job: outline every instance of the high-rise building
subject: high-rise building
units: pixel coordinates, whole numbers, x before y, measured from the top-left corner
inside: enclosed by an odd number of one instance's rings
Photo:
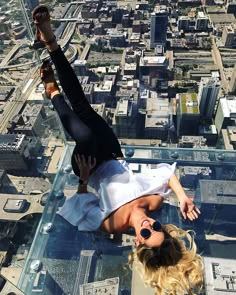
[[[215,124],[219,135],[221,129],[225,129],[229,126],[231,126],[235,125],[236,117],[236,97],[234,96],[228,96],[226,97],[220,98],[220,100],[217,109],[215,119]]]
[[[184,30],[184,31],[189,29],[189,17],[187,16],[179,16],[178,21],[178,30]]]
[[[122,100],[121,98],[117,104],[116,110],[115,111],[113,125],[112,125],[117,137],[131,138],[135,138],[136,136],[136,123],[137,113],[135,109],[134,104],[131,100]]]
[[[180,16],[178,19],[178,29],[180,30],[187,31],[191,31],[195,30],[199,31],[203,31],[207,30],[209,21],[208,17],[202,12],[198,12],[198,13],[197,17],[193,16]]]
[[[81,60],[77,59],[77,61],[76,59],[73,65],[73,68],[77,76],[86,76],[88,72],[88,69],[86,60]]]
[[[202,12],[198,12],[198,13],[195,24],[195,29],[198,30],[207,30],[209,21],[207,16]]]
[[[21,115],[17,115],[9,124],[9,126],[8,130],[12,133],[24,134],[29,137],[38,137],[42,136],[45,131],[45,127],[41,127],[46,125],[44,124],[46,117],[46,115],[45,110],[43,105],[35,104],[27,104],[24,109]]]
[[[236,63],[234,69],[235,70],[233,70],[231,78],[229,85],[229,91],[231,92],[235,92],[236,88]]]
[[[151,21],[150,40],[150,48],[155,48],[155,46],[160,44],[165,46],[166,44],[167,29],[168,21],[168,12],[165,10],[161,9],[161,8],[159,5],[151,15]]]
[[[198,103],[201,116],[207,119],[211,119],[214,113],[215,107],[219,92],[220,88],[220,83],[218,78],[210,78],[202,77],[201,80],[199,87],[198,99]]]
[[[28,169],[27,160],[29,157],[29,150],[28,141],[25,135],[21,134],[2,134],[4,135],[0,135],[0,165],[1,169],[10,170],[26,170]]]
[[[225,26],[223,31],[222,38],[222,42],[225,47],[236,47],[236,24],[230,24],[232,25]]]
[[[178,97],[177,118],[177,136],[188,135],[197,135],[198,129],[198,125],[200,117],[199,106],[198,107],[197,94],[195,93],[183,93],[185,94],[180,94]]]
[[[169,63],[168,59],[164,56],[145,56],[140,58],[139,71],[139,77],[141,81],[145,84],[147,84],[153,87],[156,87],[158,82],[159,83],[163,81],[168,81],[168,78],[170,73],[168,69]]]

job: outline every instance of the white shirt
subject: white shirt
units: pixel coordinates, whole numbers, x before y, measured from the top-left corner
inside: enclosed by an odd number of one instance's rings
[[[167,164],[159,164],[156,169],[149,169],[145,175],[141,173],[134,174],[125,160],[110,160],[101,164],[89,178],[89,185],[96,191],[97,195],[91,192],[87,193],[74,194],[71,198],[68,198],[58,213],[74,226],[78,226],[79,231],[94,231],[98,229],[106,218],[113,212],[123,205],[145,195],[158,194],[163,197],[167,197],[171,191],[168,185],[168,182],[175,169],[175,164],[171,165]]]

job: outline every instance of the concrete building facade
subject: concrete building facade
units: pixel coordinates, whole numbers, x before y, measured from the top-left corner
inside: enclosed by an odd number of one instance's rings
[[[215,107],[216,102],[219,94],[220,88],[220,82],[218,78],[208,78],[202,77],[201,80],[199,87],[198,100],[199,108],[201,116],[208,119],[211,119],[214,113]]]
[[[1,169],[7,170],[27,170],[28,168],[27,161],[29,157],[29,150],[28,141],[25,135],[21,134],[3,134],[5,135],[0,135],[0,165]]]
[[[225,26],[223,30],[222,38],[222,42],[225,47],[231,47],[235,48],[236,46],[236,24],[230,24],[232,25]]]
[[[178,100],[177,113],[177,136],[188,135],[197,135],[198,131],[198,126],[200,118],[200,114],[198,102],[196,93],[185,93],[187,94],[182,94],[178,95],[177,100]]]
[[[215,119],[215,123],[218,134],[220,133],[222,129],[226,129],[228,126],[232,126],[235,125],[236,119],[236,97],[234,96],[229,96],[221,98],[220,99],[216,113]]]
[[[146,112],[145,123],[145,131],[144,129],[145,138],[150,139],[159,139],[165,141],[167,140],[170,120],[169,107],[169,102],[167,98],[150,98],[148,99],[147,100]]]
[[[162,10],[160,7],[156,7],[158,8],[151,14],[151,20],[150,39],[150,48],[155,48],[156,45],[161,44],[165,46],[166,44],[168,20],[168,14],[166,10]]]
[[[236,65],[235,63],[234,69],[232,73],[231,79],[229,85],[229,90],[232,94],[232,92],[235,92],[236,88]]]
[[[137,114],[134,102],[131,101],[127,99],[120,99],[117,104],[117,105],[114,116],[113,125],[112,124],[115,133],[117,137],[130,138],[136,138],[136,124]]]

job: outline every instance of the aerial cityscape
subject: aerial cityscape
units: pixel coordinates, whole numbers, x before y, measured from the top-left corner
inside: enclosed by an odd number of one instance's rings
[[[87,99],[95,111],[108,123],[118,138],[125,156],[134,173],[149,173],[160,163],[177,163],[176,174],[189,197],[193,199],[202,211],[200,218],[194,222],[186,222],[180,216],[176,200],[173,193],[159,212],[154,213],[162,223],[170,223],[195,232],[198,249],[204,258],[205,285],[200,294],[215,295],[236,294],[236,221],[235,217],[236,199],[236,0],[134,0],[81,0],[77,1],[61,0],[0,0],[0,295],[40,294],[47,295],[93,295],[97,294],[124,295],[155,295],[155,289],[147,287],[141,282],[138,271],[129,267],[127,258],[134,245],[134,234],[132,230],[124,234],[112,234],[80,232],[56,213],[66,199],[72,196],[77,189],[78,178],[72,171],[70,159],[74,145],[73,140],[64,129],[50,100],[46,96],[39,74],[39,69],[43,61],[50,58],[48,53],[35,38],[32,11],[37,5],[44,4],[49,7],[55,36],[62,49],[77,75]]]

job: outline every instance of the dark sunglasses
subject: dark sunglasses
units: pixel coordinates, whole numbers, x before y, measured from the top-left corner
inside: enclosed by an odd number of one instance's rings
[[[141,229],[140,234],[144,239],[148,239],[151,235],[152,234],[150,230],[146,228],[142,228],[144,229]],[[151,225],[151,226],[153,230],[159,232],[157,231],[162,231],[162,226],[160,222],[156,221]]]

